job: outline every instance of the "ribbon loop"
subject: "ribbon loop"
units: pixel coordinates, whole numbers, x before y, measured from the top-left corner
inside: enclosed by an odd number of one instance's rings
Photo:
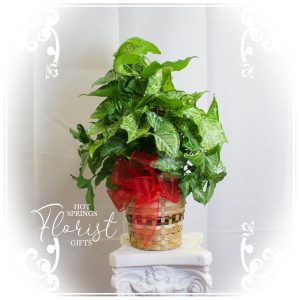
[[[119,187],[116,189],[108,189],[108,193],[118,211],[122,211],[126,209],[133,200],[134,204],[132,211],[132,221],[134,226],[134,230],[138,237],[146,246],[151,238],[156,227],[161,198],[164,198],[174,203],[180,202],[181,196],[178,186],[179,182],[176,177],[161,173],[153,168],[158,157],[152,154],[134,151],[129,161],[123,158],[117,159],[110,178],[111,182]],[[144,225],[151,227],[147,230]]]

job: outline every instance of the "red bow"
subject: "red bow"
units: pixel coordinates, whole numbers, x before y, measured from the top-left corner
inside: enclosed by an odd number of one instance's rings
[[[118,211],[120,212],[126,209],[131,201],[135,201],[132,213],[132,220],[134,229],[138,237],[146,246],[153,234],[156,227],[161,197],[175,203],[179,202],[181,198],[180,192],[178,186],[179,183],[176,177],[163,174],[153,168],[158,157],[147,153],[134,151],[129,161],[123,158],[119,158],[115,163],[110,180],[120,188],[116,189],[108,189],[108,193]],[[151,230],[146,230],[142,225],[141,219],[148,220],[147,225],[151,224]]]

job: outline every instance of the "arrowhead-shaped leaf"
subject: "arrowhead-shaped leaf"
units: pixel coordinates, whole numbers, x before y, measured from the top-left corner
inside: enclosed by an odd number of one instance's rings
[[[150,128],[150,126],[148,123],[142,124],[144,125],[139,128],[139,125],[134,115],[132,114],[126,115],[128,116],[123,117],[122,122],[120,127],[125,130],[127,131],[128,137],[127,143],[129,143],[138,138],[142,136],[148,132]]]
[[[120,74],[117,73],[113,70],[111,70],[107,72],[105,76],[100,78],[93,83],[92,86],[93,87],[97,85],[101,85],[110,83],[111,82],[119,79],[120,78]]]
[[[165,155],[161,158],[157,159],[155,164],[155,168],[163,172],[170,172],[182,169],[185,166],[186,162],[183,158],[174,159],[167,155]]]
[[[141,38],[137,37],[133,37],[133,38],[128,39],[122,44],[114,55],[116,58],[120,55],[129,53],[131,54],[142,55],[146,54],[150,52],[154,54],[159,54],[161,53],[157,47],[152,43]]]
[[[197,56],[193,56],[191,57],[187,57],[187,58],[182,60],[178,60],[174,62],[172,62],[168,61],[162,64],[163,67],[168,67],[172,69],[172,71],[179,71],[183,69],[189,64],[190,60],[196,57]]]
[[[154,112],[148,112],[147,117],[148,121],[154,131],[154,136],[157,149],[166,153],[173,158],[177,157],[179,154],[180,139],[177,131],[175,127],[171,123],[155,114]]]
[[[107,142],[101,146],[100,150],[100,154],[102,158],[104,158],[108,156],[116,155],[117,156],[121,154],[125,151],[125,142],[122,138],[115,136],[107,140]]]

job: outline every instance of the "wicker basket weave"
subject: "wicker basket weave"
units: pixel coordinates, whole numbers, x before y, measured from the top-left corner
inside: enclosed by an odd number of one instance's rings
[[[128,223],[128,229],[130,240],[131,245],[137,248],[145,250],[167,250],[176,248],[181,245],[182,237],[182,224],[184,216],[184,209],[185,201],[181,201],[175,204],[169,201],[162,199],[160,203],[160,210],[159,208],[157,223],[155,229],[151,238],[145,246],[143,242],[143,237],[140,236],[143,232],[147,234],[148,233],[153,231],[153,225],[149,224],[147,218],[139,218],[141,220],[137,226],[139,233],[139,237],[134,228],[132,221],[132,214],[133,204],[129,205],[126,211],[126,215]],[[148,208],[151,210],[150,215],[155,215],[155,206]],[[134,211],[138,216],[138,208]]]

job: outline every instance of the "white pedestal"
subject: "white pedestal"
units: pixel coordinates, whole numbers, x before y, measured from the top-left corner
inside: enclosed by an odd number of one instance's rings
[[[174,293],[203,293],[208,292],[212,284],[212,280],[209,271],[209,266],[212,261],[211,253],[201,246],[203,235],[200,233],[191,233],[187,234],[183,234],[183,241],[182,246],[173,250],[159,251],[148,251],[136,249],[129,244],[128,239],[128,234],[121,235],[121,247],[110,254],[109,261],[113,271],[113,275],[111,281],[112,286],[115,292],[123,294],[132,293],[146,294],[151,293],[155,294]]]

